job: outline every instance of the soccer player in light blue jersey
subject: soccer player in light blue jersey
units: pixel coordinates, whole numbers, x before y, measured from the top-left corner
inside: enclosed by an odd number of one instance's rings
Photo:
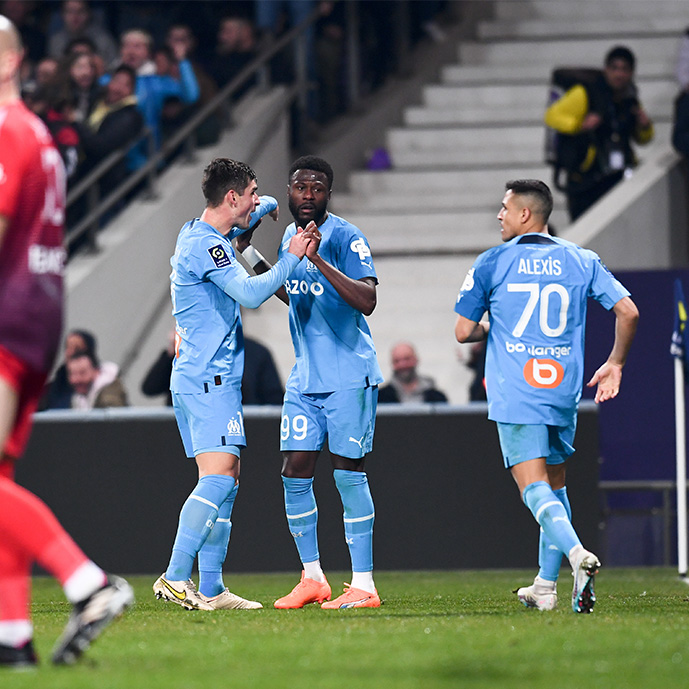
[[[614,398],[618,393],[623,369],[636,329],[639,313],[628,292],[611,274],[595,253],[548,234],[547,224],[553,205],[550,189],[539,180],[508,181],[499,216],[504,244],[480,254],[464,280],[454,309],[458,314],[454,333],[459,342],[477,342],[487,338],[486,378],[489,418],[496,421],[505,467],[509,469],[519,488],[523,500],[540,525],[539,572],[532,585],[518,589],[518,597],[525,606],[546,610],[555,608],[557,600],[556,586],[563,553],[568,557],[574,576],[572,607],[576,613],[590,613],[595,603],[594,577],[601,565],[596,556],[584,548],[571,524],[571,511],[565,484],[565,462],[572,453],[583,375],[584,337],[587,301],[590,296],[616,315],[614,344],[607,360],[594,374],[587,386],[596,386],[596,404]],[[480,320],[486,311],[490,320]]]
[[[301,228],[316,237],[307,249],[306,258],[294,271],[278,295],[289,304],[289,320],[296,361],[286,386],[281,423],[281,450],[284,454],[282,473],[287,520],[303,566],[301,581],[289,594],[275,602],[275,608],[300,608],[309,603],[322,603],[322,608],[380,607],[380,599],[374,583],[372,546],[374,507],[364,467],[365,457],[372,447],[379,382],[383,381],[366,318],[375,309],[377,280],[368,241],[357,227],[327,210],[333,179],[332,167],[321,158],[306,156],[294,161],[289,173],[289,208],[295,222],[286,229],[279,251],[280,260]],[[318,513],[313,487],[316,461],[327,440],[331,455],[335,482],[344,506],[344,530],[352,565],[352,577],[343,594],[331,601],[331,589],[321,567],[316,529]],[[270,265],[250,245],[243,253],[258,273]]]
[[[277,202],[270,197],[258,198],[256,175],[246,164],[218,157],[205,168],[202,185],[206,206],[201,216],[185,224],[180,232],[171,262],[171,294],[176,327],[176,351],[170,383],[174,410],[186,454],[196,459],[199,481],[182,508],[171,558],[166,571],[153,585],[155,596],[190,609],[253,609],[262,607],[260,603],[246,600],[230,592],[223,584],[222,566],[226,556],[231,528],[231,514],[238,487],[241,448],[246,446],[240,390],[244,359],[240,305],[254,309],[276,292],[299,264],[313,236],[307,232],[295,234],[281,258],[271,270],[260,276],[250,276],[237,260],[230,240],[258,223],[261,216],[270,213],[276,218]],[[192,566],[199,555],[199,590],[191,580]]]

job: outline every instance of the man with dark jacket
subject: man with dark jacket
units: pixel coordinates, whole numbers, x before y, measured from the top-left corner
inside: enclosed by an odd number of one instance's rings
[[[576,84],[548,108],[545,114],[545,123],[562,135],[570,137],[580,152],[577,166],[569,170],[566,190],[570,217],[573,222],[613,187],[637,164],[631,141],[646,145],[653,137],[653,124],[639,102],[634,81],[635,57],[629,49],[619,45],[607,53],[602,74],[590,84]]]
[[[139,136],[144,126],[143,117],[137,107],[137,97],[135,96],[136,74],[132,68],[122,64],[116,69],[107,85],[103,99],[97,103],[87,121],[77,125],[82,149],[86,157],[82,165],[82,174],[86,173],[111,153],[122,148]],[[113,189],[127,174],[126,162],[123,160],[103,177],[102,186],[106,189]]]
[[[378,403],[439,402],[447,402],[447,396],[435,388],[435,383],[432,378],[418,374],[416,368],[418,364],[418,358],[414,348],[410,343],[402,342],[394,346],[391,353],[391,358],[393,374],[391,382],[379,389]]]

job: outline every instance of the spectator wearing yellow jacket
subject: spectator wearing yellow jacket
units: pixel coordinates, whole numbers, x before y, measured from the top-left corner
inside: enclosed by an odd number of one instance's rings
[[[570,217],[573,222],[619,182],[638,163],[631,143],[646,144],[654,137],[653,124],[640,104],[634,82],[635,58],[630,49],[618,45],[607,53],[601,75],[588,84],[576,84],[546,110],[545,123],[559,133],[567,146],[571,147],[569,159],[574,161],[567,173],[566,191]]]

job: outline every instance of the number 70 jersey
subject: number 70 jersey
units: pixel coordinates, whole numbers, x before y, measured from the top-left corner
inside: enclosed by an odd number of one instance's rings
[[[455,312],[471,320],[479,321],[486,310],[491,321],[487,346],[485,375],[490,419],[506,423],[529,424],[568,425],[574,420],[582,388],[587,299],[592,297],[608,310],[629,293],[603,264],[597,254],[567,241],[540,233],[519,236],[480,255],[465,278],[455,305]]]

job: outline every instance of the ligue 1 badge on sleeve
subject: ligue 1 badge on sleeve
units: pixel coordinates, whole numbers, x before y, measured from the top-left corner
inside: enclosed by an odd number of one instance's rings
[[[219,244],[212,247],[208,248],[208,252],[217,268],[221,268],[229,266],[231,262],[228,254],[225,249],[222,245]]]

